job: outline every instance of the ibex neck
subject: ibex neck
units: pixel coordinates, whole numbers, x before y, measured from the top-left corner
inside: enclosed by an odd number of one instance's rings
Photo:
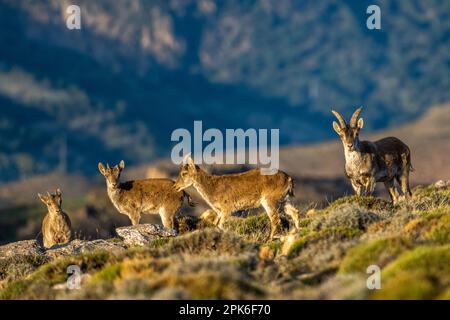
[[[60,210],[48,210],[49,215],[52,216],[59,216],[63,214],[63,213],[62,209],[58,209]]]
[[[120,188],[117,186],[112,186],[108,184],[107,185],[107,190],[108,194],[111,199],[119,195],[120,193]]]
[[[351,149],[347,148],[344,144],[344,149],[345,159],[347,164],[351,164],[359,161],[363,156],[360,149],[360,145],[359,140],[355,145],[353,149]]]
[[[213,186],[213,180],[211,176],[207,173],[201,170],[199,170],[199,171],[193,182],[193,187],[200,193],[203,198],[207,201],[210,196],[210,192]]]
[[[117,186],[113,186],[107,185],[107,192],[110,199],[115,208],[120,212],[122,212],[120,208],[120,199],[121,189]]]

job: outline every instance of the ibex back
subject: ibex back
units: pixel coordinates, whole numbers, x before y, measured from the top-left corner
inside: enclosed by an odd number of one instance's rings
[[[218,224],[221,228],[225,220],[228,217],[234,212],[254,208],[263,207],[270,218],[271,224],[271,238],[280,236],[280,221],[279,208],[284,208],[285,212],[293,219],[296,227],[298,227],[299,219],[299,212],[289,202],[289,197],[293,195],[293,182],[291,177],[285,173],[281,171],[271,175],[262,175],[259,169],[252,170],[238,174],[231,174],[218,176],[208,174],[195,164],[189,155],[185,160],[185,164],[181,166],[179,175],[176,181],[175,186],[178,190],[182,190],[190,186],[194,187],[209,205],[219,215]]]
[[[121,183],[119,181],[120,175],[125,167],[123,159],[119,164],[110,169],[109,165],[105,168],[101,162],[98,165],[99,170],[106,179],[107,189],[109,197],[116,208],[121,213],[127,215],[130,219],[133,225],[138,225],[142,214],[159,214],[165,228],[174,229],[174,217],[180,209],[183,203],[183,199],[187,198],[189,205],[193,206],[191,199],[187,193],[183,191],[177,191],[174,187],[174,181],[167,179],[150,179],[129,181]]]
[[[369,195],[373,193],[376,182],[383,182],[389,193],[391,198],[394,203],[399,200],[401,195],[398,191],[394,181],[397,181],[401,188],[402,195],[407,199],[412,196],[409,184],[409,174],[412,168],[411,163],[410,148],[400,140],[394,137],[389,137],[373,142],[359,140],[359,133],[363,126],[364,122],[362,118],[357,119],[363,108],[359,108],[354,113],[348,125],[344,119],[340,114],[333,110],[332,112],[340,123],[333,122],[334,129],[338,134],[343,144],[345,156],[345,171],[347,176],[350,180],[353,188],[358,195]]]

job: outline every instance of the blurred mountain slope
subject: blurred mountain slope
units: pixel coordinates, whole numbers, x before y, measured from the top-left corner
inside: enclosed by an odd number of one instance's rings
[[[440,1],[378,1],[382,11],[382,31],[369,31],[365,26],[369,1],[302,1],[284,0],[246,1],[230,0],[110,1],[102,0],[78,2],[82,10],[82,30],[70,31],[65,27],[66,9],[70,1],[50,0],[46,1],[0,0],[0,103],[3,113],[0,125],[0,178],[5,181],[52,171],[95,174],[97,160],[116,161],[121,157],[131,164],[145,163],[156,158],[167,156],[171,146],[170,133],[180,127],[191,129],[194,120],[203,120],[205,127],[226,128],[280,128],[283,145],[322,141],[334,136],[328,128],[330,107],[349,112],[357,105],[366,105],[366,114],[371,120],[367,129],[381,129],[398,122],[407,122],[422,114],[429,106],[449,101],[450,3]]]

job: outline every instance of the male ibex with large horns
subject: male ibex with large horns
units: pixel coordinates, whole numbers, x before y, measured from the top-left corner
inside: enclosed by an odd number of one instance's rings
[[[408,199],[412,195],[409,184],[409,174],[412,169],[410,153],[409,147],[400,140],[394,137],[389,137],[373,142],[359,140],[359,133],[363,126],[364,122],[362,118],[358,119],[362,109],[361,107],[354,112],[348,125],[344,119],[338,112],[331,110],[340,123],[333,122],[333,127],[340,137],[343,144],[345,156],[345,171],[347,176],[350,180],[353,188],[358,195],[369,195],[373,193],[376,182],[384,182],[392,200],[395,204],[400,199],[400,195],[395,184],[396,180],[400,186],[403,196]]]

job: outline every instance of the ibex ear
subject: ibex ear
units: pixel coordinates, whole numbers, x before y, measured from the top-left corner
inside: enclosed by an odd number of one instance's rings
[[[44,196],[39,193],[37,194],[40,200],[45,204],[47,204],[47,200],[45,196]]]
[[[189,158],[188,157],[187,162],[190,167],[195,168],[195,165],[194,161],[190,155]]]
[[[60,189],[58,187],[56,190],[56,195],[58,198],[58,205],[61,206],[62,204],[62,193]]]
[[[333,121],[333,127],[336,132],[340,135],[342,130],[341,129],[337,122]]]
[[[358,120],[357,127],[360,129],[362,129],[364,124],[364,122],[363,118],[361,118]]]
[[[104,175],[105,175],[105,170],[104,166],[100,161],[98,164],[98,168],[101,174]]]
[[[119,164],[119,169],[122,171],[124,169],[125,165],[124,160],[121,160]]]
[[[195,166],[195,165],[190,153],[186,155],[183,160],[183,164],[188,164],[190,166]]]

